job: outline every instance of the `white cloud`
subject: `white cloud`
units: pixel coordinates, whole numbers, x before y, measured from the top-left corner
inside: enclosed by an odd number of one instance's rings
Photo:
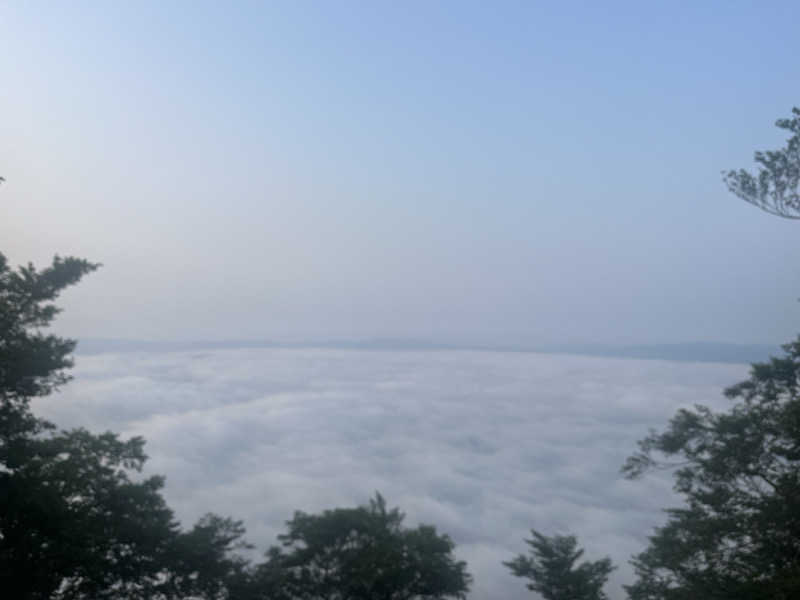
[[[475,579],[472,598],[529,598],[522,581],[513,578],[500,563],[525,549],[524,539],[532,526],[547,533],[575,532],[591,558],[610,554],[618,566],[609,589],[612,598],[623,598],[620,585],[632,579],[627,559],[641,548],[671,496],[669,479],[655,477],[631,483],[619,477],[619,467],[649,427],[661,428],[678,407],[699,403],[723,405],[722,388],[746,376],[744,365],[675,363],[536,354],[452,351],[404,352],[267,348],[186,352],[128,353],[79,356],[74,381],[60,393],[36,402],[36,411],[65,427],[79,425],[145,436],[150,457],[149,471],[167,475],[165,495],[186,526],[208,510],[244,519],[250,540],[265,550],[297,508],[306,511],[364,503],[376,489],[405,512],[409,523],[430,522],[456,540],[458,556],[466,560]]]

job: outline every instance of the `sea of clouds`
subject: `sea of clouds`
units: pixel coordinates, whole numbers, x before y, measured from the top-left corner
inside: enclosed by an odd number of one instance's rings
[[[376,490],[407,514],[407,524],[431,523],[455,539],[457,556],[467,561],[475,580],[470,598],[475,600],[531,598],[523,583],[500,564],[526,549],[523,539],[533,527],[545,533],[575,533],[591,559],[609,554],[618,566],[607,588],[612,599],[623,599],[622,584],[633,580],[628,558],[643,548],[653,527],[665,519],[661,509],[677,502],[666,473],[628,482],[619,475],[620,466],[649,428],[663,428],[676,409],[698,403],[723,408],[722,388],[746,377],[747,365],[615,359],[529,353],[458,351],[368,351],[325,349],[244,348],[165,352],[124,352],[78,356],[73,381],[59,393],[36,401],[35,410],[63,427],[79,426],[146,437],[150,472],[167,475],[165,496],[187,527],[208,510],[244,520],[250,541],[263,550],[271,545],[295,510],[314,512],[330,507],[363,505]]]

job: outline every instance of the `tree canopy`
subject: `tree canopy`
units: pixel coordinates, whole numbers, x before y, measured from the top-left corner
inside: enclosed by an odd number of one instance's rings
[[[72,366],[71,355],[76,341],[42,333],[50,324],[59,311],[53,302],[64,288],[76,283],[85,275],[100,266],[81,259],[55,257],[51,266],[39,272],[32,264],[12,270],[5,256],[0,253],[0,434],[5,436],[29,433],[29,428],[43,423],[34,423],[28,410],[30,398],[46,395],[69,380],[66,370]]]
[[[142,438],[123,440],[111,432],[93,434],[83,428],[60,432],[55,425],[35,416],[29,407],[32,398],[44,396],[68,381],[75,341],[43,333],[60,310],[53,303],[61,291],[99,266],[81,259],[56,257],[48,268],[38,271],[30,264],[13,271],[0,253],[0,588],[11,597],[21,599],[62,599],[217,598],[223,573],[239,571],[239,563],[230,554],[243,531],[235,522],[211,515],[188,532],[182,532],[160,493],[164,478],[137,476],[146,459]]]
[[[792,133],[785,147],[774,151],[755,152],[754,160],[759,166],[758,171],[755,175],[743,169],[723,171],[723,178],[730,191],[742,199],[771,214],[791,219],[800,219],[800,192],[797,188],[800,184],[800,108],[795,107],[791,110],[794,117],[776,120],[776,126]]]
[[[664,433],[653,432],[640,443],[640,451],[629,458],[622,470],[633,479],[654,468],[674,467],[675,489],[685,499],[685,506],[667,510],[668,522],[651,537],[648,549],[633,559],[638,581],[627,588],[632,600],[680,600],[693,598],[724,599],[738,598],[779,600],[800,597],[800,368],[800,338],[784,347],[784,356],[753,365],[749,379],[727,389],[724,394],[735,402],[728,412],[715,412],[704,406],[679,410]]]
[[[377,493],[367,506],[329,510],[317,515],[297,512],[287,524],[288,532],[279,536],[282,546],[273,548],[268,552],[266,562],[260,566],[256,578],[263,582],[262,590],[278,589],[289,598],[301,598],[305,600],[435,600],[447,598],[464,598],[471,581],[464,562],[456,560],[453,555],[454,544],[447,535],[438,534],[434,526],[422,525],[412,529],[403,527],[404,515],[396,508],[389,510],[382,496]]]
[[[529,579],[528,589],[537,592],[546,600],[605,600],[606,597],[602,589],[614,567],[608,557],[595,561],[585,561],[578,565],[575,564],[584,555],[584,550],[579,548],[577,540],[574,536],[557,535],[548,537],[533,529],[532,538],[524,541],[530,546],[530,556],[521,554],[512,560],[504,563],[515,576]]]

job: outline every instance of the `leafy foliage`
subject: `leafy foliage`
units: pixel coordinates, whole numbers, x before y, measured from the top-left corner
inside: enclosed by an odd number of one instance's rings
[[[3,581],[22,598],[51,598],[57,589],[64,598],[137,597],[141,594],[153,594],[160,578],[164,553],[176,530],[172,515],[159,494],[162,480],[156,476],[134,484],[124,468],[138,469],[143,461],[142,440],[136,438],[123,442],[110,432],[96,437],[83,429],[11,444],[4,465],[9,470],[0,477],[0,533],[0,572]]]
[[[649,547],[633,560],[638,581],[627,589],[632,600],[707,598],[786,599],[800,597],[800,395],[800,338],[784,346],[785,356],[753,365],[749,379],[727,389],[725,394],[736,402],[728,412],[716,413],[703,406],[678,411],[663,434],[654,432],[640,442],[640,451],[628,459],[623,469],[633,479],[654,468],[675,467],[675,489],[685,498],[685,507],[667,510],[668,520],[650,539]],[[677,461],[658,460],[658,456]]]
[[[586,561],[576,566],[577,561],[583,556],[585,550],[579,549],[577,539],[573,536],[546,536],[532,529],[532,539],[525,540],[530,547],[530,556],[521,555],[503,564],[509,568],[515,576],[529,579],[528,589],[539,593],[546,600],[604,600],[606,597],[602,589],[614,568],[609,557],[594,562]]]
[[[31,264],[13,271],[0,253],[0,589],[10,597],[21,599],[67,599],[222,598],[225,584],[242,571],[242,563],[231,554],[243,532],[239,523],[209,515],[189,532],[181,532],[160,492],[164,478],[154,476],[143,478],[138,475],[146,459],[142,438],[123,440],[111,432],[96,435],[85,430],[57,431],[54,425],[36,417],[30,410],[30,399],[46,395],[67,381],[74,341],[42,333],[60,310],[52,303],[66,286],[72,285],[99,266],[80,259],[56,257],[50,267],[38,272]]]
[[[242,540],[245,532],[242,522],[209,513],[200,519],[191,530],[179,534],[170,548],[170,555],[165,562],[170,568],[169,588],[175,597],[183,597],[188,594],[210,600],[215,599],[240,598],[243,590],[248,589],[250,578],[249,563],[237,553],[252,547]]]
[[[34,419],[28,410],[29,398],[45,395],[69,379],[66,370],[72,366],[70,355],[75,345],[74,341],[51,335],[44,335],[41,330],[49,325],[59,310],[52,302],[64,288],[78,282],[82,277],[100,266],[81,259],[55,257],[53,265],[39,272],[30,264],[15,271],[10,268],[4,255],[0,254],[0,434],[5,438],[28,434],[48,425]]]
[[[755,152],[755,160],[760,166],[755,176],[744,169],[723,171],[723,178],[730,191],[742,199],[774,215],[792,219],[800,219],[800,193],[797,188],[800,183],[800,109],[796,107],[792,109],[793,117],[788,119],[780,119],[776,121],[776,126],[792,133],[785,147],[775,151]]]
[[[288,532],[279,537],[283,547],[274,547],[268,552],[266,562],[260,566],[256,577],[260,579],[262,591],[275,590],[284,595],[272,595],[264,597],[340,600],[394,600],[464,598],[471,580],[464,562],[455,560],[452,554],[454,544],[447,535],[438,535],[434,527],[423,525],[411,530],[402,526],[404,515],[396,509],[387,510],[385,501],[379,494],[366,506],[328,510],[317,516],[298,512],[287,522]]]

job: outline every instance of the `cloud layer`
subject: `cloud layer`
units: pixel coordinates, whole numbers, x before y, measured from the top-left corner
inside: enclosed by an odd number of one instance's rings
[[[408,524],[431,523],[452,536],[475,578],[471,598],[528,598],[531,593],[499,563],[526,549],[523,541],[532,526],[546,533],[575,532],[591,558],[609,554],[618,566],[608,589],[612,598],[622,598],[621,584],[632,580],[628,557],[642,548],[652,527],[664,520],[661,509],[673,502],[670,479],[656,476],[632,483],[619,477],[619,466],[650,427],[662,428],[677,408],[697,403],[724,406],[721,389],[747,375],[745,365],[680,363],[524,353],[448,351],[419,352],[252,348],[188,352],[128,353],[79,356],[74,381],[58,394],[36,401],[36,411],[63,426],[84,426],[146,437],[150,472],[167,475],[166,497],[186,526],[208,510],[244,519],[250,540],[265,550],[295,510],[313,511],[365,502],[376,489],[407,514]]]

